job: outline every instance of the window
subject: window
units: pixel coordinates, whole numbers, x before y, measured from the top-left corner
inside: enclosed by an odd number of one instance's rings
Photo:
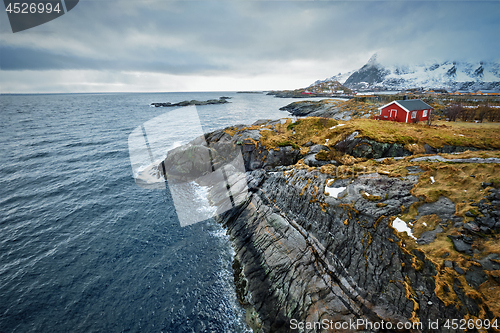
[[[413,111],[411,115],[411,119],[415,119],[417,115],[417,111]]]
[[[423,115],[421,116],[426,117],[427,117],[428,110],[423,110]]]

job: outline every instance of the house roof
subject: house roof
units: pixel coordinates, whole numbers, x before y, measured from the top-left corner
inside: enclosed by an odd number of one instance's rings
[[[380,110],[384,108],[393,103],[397,104],[408,112],[416,110],[430,109],[434,109],[431,106],[424,102],[418,99],[414,99],[410,100],[399,100],[393,101],[381,107],[379,107]]]

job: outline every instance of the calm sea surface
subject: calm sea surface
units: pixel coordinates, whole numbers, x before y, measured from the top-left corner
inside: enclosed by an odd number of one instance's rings
[[[171,109],[149,107],[150,102],[175,102],[194,99],[203,100],[225,96],[232,97],[230,104],[196,107],[204,132],[239,123],[250,123],[263,118],[277,119],[289,115],[277,109],[297,99],[280,99],[260,94],[240,94],[228,92],[212,93],[3,95],[1,95],[0,174],[0,332],[249,332],[244,321],[244,314],[236,299],[232,278],[232,249],[224,230],[211,219],[181,228],[169,191],[142,189],[135,184],[130,163],[127,139],[134,128]]]

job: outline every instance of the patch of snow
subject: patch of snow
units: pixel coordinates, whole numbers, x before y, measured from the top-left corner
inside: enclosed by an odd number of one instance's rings
[[[465,135],[461,134],[458,134],[458,135],[463,137]]]
[[[430,177],[431,183],[432,185],[435,181],[434,177],[432,176]]]
[[[341,187],[337,188],[331,187],[326,186],[325,189],[325,193],[335,198],[338,198],[338,195],[346,189],[346,187]]]
[[[327,145],[327,144],[329,140],[330,139],[326,139],[325,141],[325,145]]]
[[[337,127],[340,127],[345,125],[347,124],[340,124],[336,125],[328,129],[333,129]]]
[[[423,222],[423,225],[426,226],[427,226],[426,222]]]
[[[416,239],[415,235],[414,237],[411,230],[406,223],[406,222],[397,217],[396,218],[392,223],[393,228],[397,230],[399,232],[406,232],[409,237],[411,237],[416,240]]]

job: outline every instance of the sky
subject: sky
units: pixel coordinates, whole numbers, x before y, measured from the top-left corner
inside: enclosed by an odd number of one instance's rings
[[[376,52],[380,62],[388,64],[405,64],[450,61],[498,61],[500,53],[500,0],[490,1],[252,1],[239,0],[213,1],[116,0],[81,0],[76,7],[59,18],[28,30],[12,33],[6,12],[0,12],[0,93],[129,92],[276,90],[303,88],[317,80],[361,68]]]

